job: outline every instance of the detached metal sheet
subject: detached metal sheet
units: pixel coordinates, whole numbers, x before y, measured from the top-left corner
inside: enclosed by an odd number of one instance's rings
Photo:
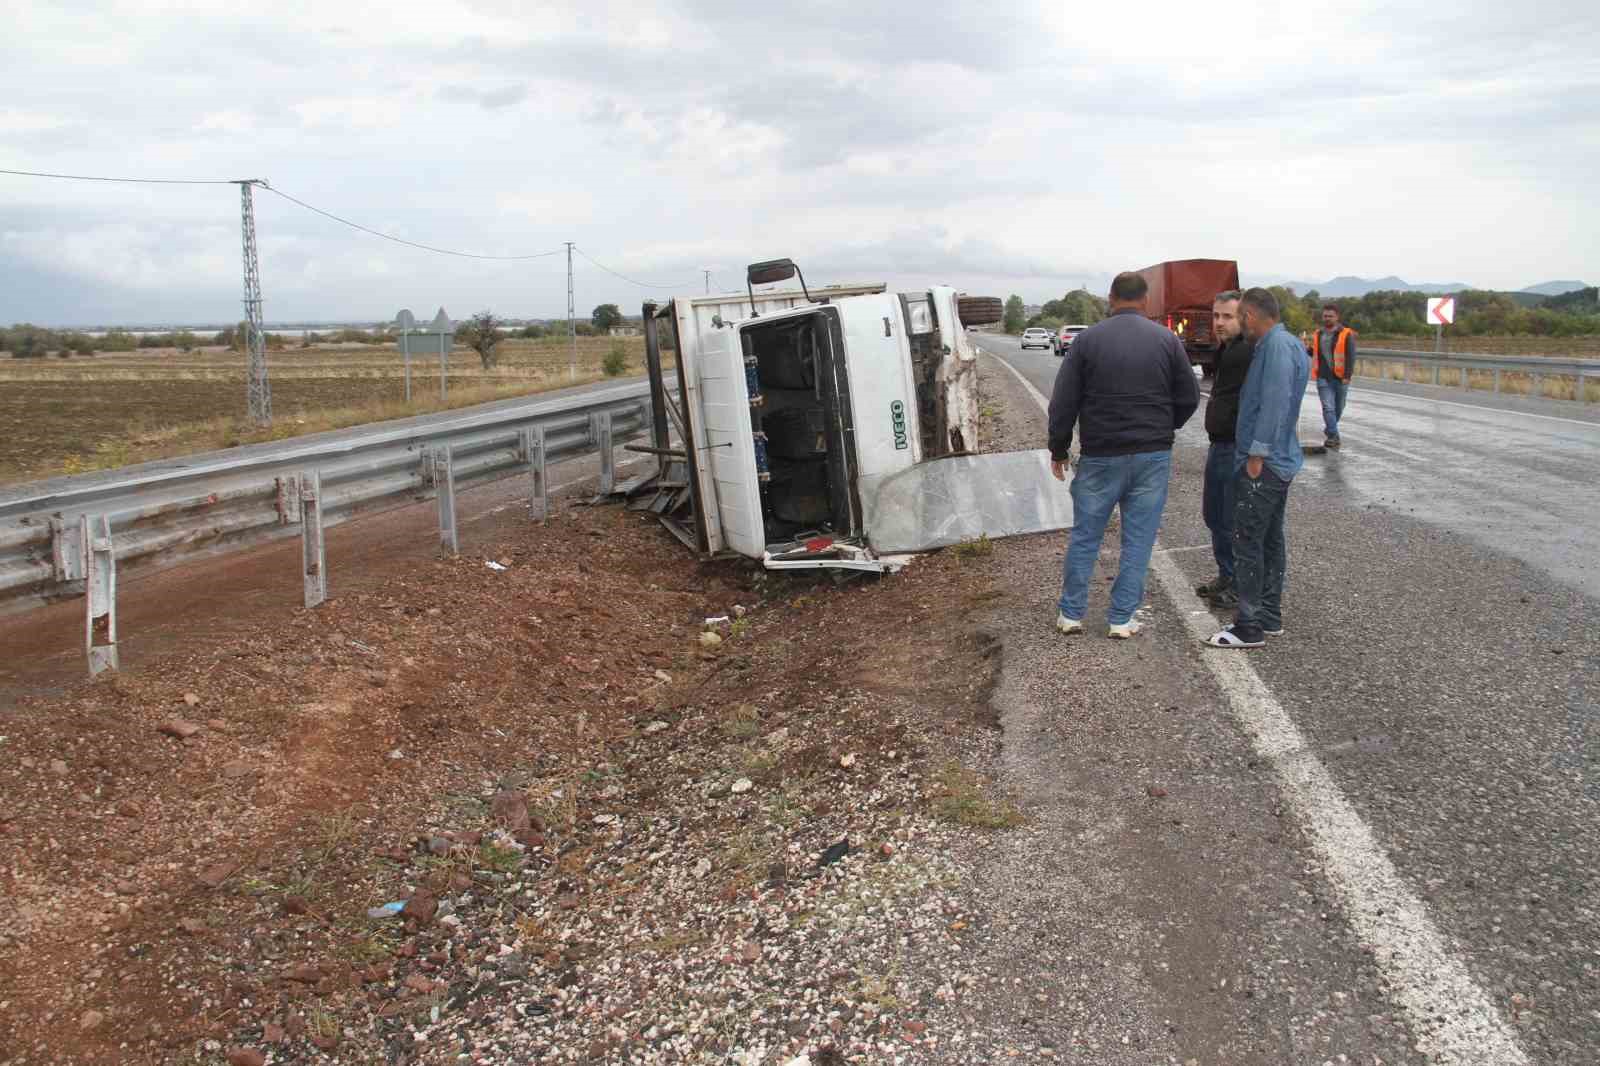
[[[992,538],[1064,529],[1072,525],[1072,508],[1067,484],[1053,479],[1048,451],[1042,450],[951,457],[925,462],[894,473],[859,479],[867,536],[875,553],[922,551],[957,544],[983,536]]]

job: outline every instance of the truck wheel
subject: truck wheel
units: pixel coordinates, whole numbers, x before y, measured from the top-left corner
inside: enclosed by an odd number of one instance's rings
[[[963,324],[968,326],[985,325],[1001,322],[1004,317],[1004,307],[1001,298],[968,296],[957,296],[957,310]]]

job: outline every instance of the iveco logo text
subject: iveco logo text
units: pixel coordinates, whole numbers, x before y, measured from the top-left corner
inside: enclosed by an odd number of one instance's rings
[[[899,400],[893,400],[890,405],[893,430],[896,450],[905,450],[909,447],[906,429],[904,403]]]

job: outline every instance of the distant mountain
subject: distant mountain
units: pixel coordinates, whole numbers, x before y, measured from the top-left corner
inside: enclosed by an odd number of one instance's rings
[[[1557,296],[1578,290],[1590,288],[1584,281],[1551,281],[1523,288],[1520,292],[1548,296]]]
[[[1321,296],[1333,298],[1348,297],[1360,297],[1377,291],[1402,291],[1441,294],[1458,292],[1471,287],[1463,283],[1411,283],[1395,276],[1372,279],[1350,276],[1340,276],[1321,283],[1313,283],[1294,281],[1283,283],[1289,288],[1301,295],[1314,290]]]

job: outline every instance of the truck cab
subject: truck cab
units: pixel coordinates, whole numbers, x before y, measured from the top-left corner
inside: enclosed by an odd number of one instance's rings
[[[653,511],[682,539],[704,555],[738,554],[775,569],[823,567],[879,571],[897,569],[908,553],[979,538],[1070,525],[1068,495],[1050,476],[1047,452],[976,455],[978,427],[977,356],[965,328],[999,320],[999,300],[961,296],[948,286],[895,294],[880,285],[808,289],[756,292],[755,287],[800,275],[791,261],[754,264],[746,294],[679,298],[643,309],[656,424],[654,447],[661,460],[654,478],[634,489],[635,504]],[[677,375],[670,387],[660,361],[664,336],[677,352]]]

